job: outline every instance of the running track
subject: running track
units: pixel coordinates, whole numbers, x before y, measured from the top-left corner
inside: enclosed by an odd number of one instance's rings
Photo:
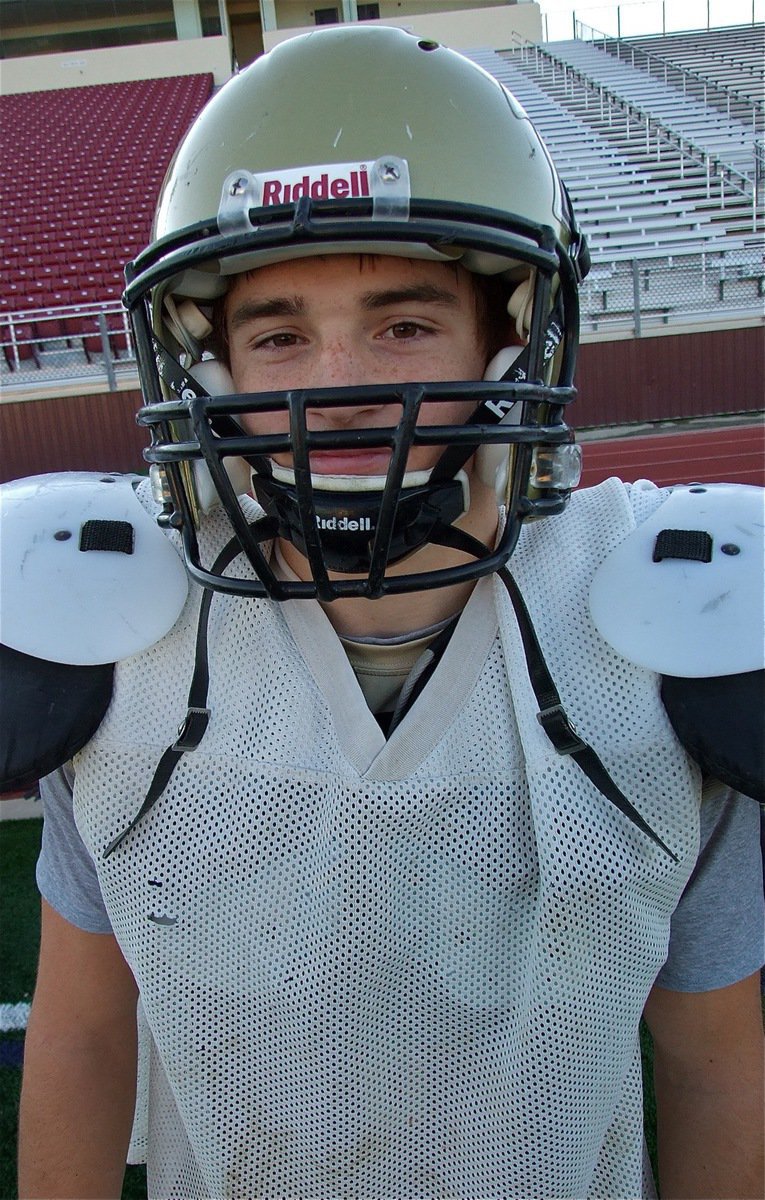
[[[765,424],[748,424],[691,430],[675,430],[644,436],[631,436],[582,442],[584,462],[582,486],[591,486],[613,475],[630,482],[644,477],[660,485],[693,482],[730,482],[765,485]]]

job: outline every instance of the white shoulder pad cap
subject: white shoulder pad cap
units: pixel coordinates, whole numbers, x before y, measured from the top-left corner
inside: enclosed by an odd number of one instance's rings
[[[595,625],[606,641],[629,661],[663,674],[697,679],[760,670],[765,664],[765,489],[735,484],[698,484],[675,488],[667,500],[611,553],[596,572],[590,592],[590,610]]]
[[[149,647],[172,628],[184,605],[188,588],[186,571],[175,549],[134,494],[137,477],[79,472],[49,474],[12,481],[0,486],[0,530],[2,534],[2,572],[0,576],[0,641],[15,650],[55,662],[78,665],[92,665],[117,661]]]

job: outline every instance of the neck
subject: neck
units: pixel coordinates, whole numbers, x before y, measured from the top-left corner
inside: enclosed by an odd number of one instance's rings
[[[353,637],[392,637],[429,627],[462,611],[475,585],[475,581],[471,580],[458,585],[402,595],[389,595],[376,600],[354,597],[323,604],[326,614],[339,635]]]
[[[416,592],[386,596],[373,600],[360,597],[351,597],[323,603],[324,610],[338,634],[353,637],[391,637],[426,628],[462,611],[475,585],[476,580],[468,580],[458,584]],[[487,545],[492,546],[496,534],[498,519],[496,502],[490,490],[471,484],[472,503],[469,512],[455,524]],[[463,553],[442,547],[428,545],[391,569],[391,575],[442,569],[471,562],[471,558]],[[299,579],[310,578],[307,562],[291,543],[281,542],[280,548],[283,559]]]

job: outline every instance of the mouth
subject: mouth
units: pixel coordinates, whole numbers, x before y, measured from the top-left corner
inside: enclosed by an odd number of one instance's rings
[[[311,474],[340,476],[351,475],[386,476],[392,452],[386,448],[375,449],[311,451],[310,457]]]

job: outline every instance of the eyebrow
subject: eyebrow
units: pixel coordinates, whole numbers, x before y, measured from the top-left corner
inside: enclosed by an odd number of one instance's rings
[[[425,303],[455,307],[460,303],[457,294],[448,289],[431,284],[414,284],[390,289],[369,291],[361,296],[361,306],[368,311],[374,311],[405,303]],[[228,324],[230,333],[252,321],[262,318],[299,316],[305,313],[305,299],[297,295],[254,300],[246,300],[236,307],[229,317]]]
[[[243,325],[263,317],[292,317],[301,315],[305,310],[305,304],[302,297],[277,297],[261,300],[245,300],[233,310],[228,320],[229,331],[233,331]]]
[[[431,284],[413,284],[413,285],[378,291],[371,291],[364,294],[361,299],[363,307],[368,310],[375,310],[409,302],[439,304],[449,306],[455,306],[460,303],[457,294],[448,289]]]

